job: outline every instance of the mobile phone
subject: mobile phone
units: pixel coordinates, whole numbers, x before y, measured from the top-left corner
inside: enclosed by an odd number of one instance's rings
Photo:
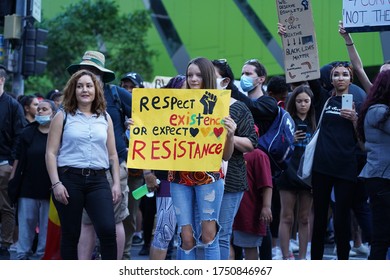
[[[305,124],[299,124],[297,127],[297,129],[298,131],[307,132],[307,125]]]
[[[351,94],[342,94],[342,109],[347,109],[352,110],[353,99],[353,95]]]

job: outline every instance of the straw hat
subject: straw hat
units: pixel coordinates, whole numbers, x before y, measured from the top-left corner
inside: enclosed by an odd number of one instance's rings
[[[110,70],[105,68],[105,58],[104,54],[101,53],[96,51],[88,51],[83,55],[82,60],[79,64],[75,64],[71,65],[67,68],[67,70],[71,75],[81,69],[81,66],[91,66],[97,69],[103,73],[103,75],[102,79],[104,83],[107,83],[112,81],[115,80],[115,74],[114,72]]]

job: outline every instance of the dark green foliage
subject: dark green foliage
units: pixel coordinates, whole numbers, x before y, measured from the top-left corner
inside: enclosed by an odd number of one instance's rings
[[[146,41],[147,31],[152,25],[147,11],[120,11],[115,1],[103,0],[92,1],[84,0],[67,7],[65,11],[56,17],[49,20],[44,19],[40,26],[49,30],[48,38],[45,43],[49,48],[47,58],[48,64],[44,78],[50,80],[53,88],[62,89],[69,77],[66,69],[70,64],[79,63],[84,52],[88,50],[98,50],[106,55],[106,68],[115,72],[118,80],[122,74],[131,71],[139,72],[145,80],[150,80],[153,67],[152,59],[157,53],[150,49]],[[31,84],[27,80],[26,91],[41,91],[48,92],[51,88],[43,89],[36,88],[37,82],[35,78],[35,83]]]

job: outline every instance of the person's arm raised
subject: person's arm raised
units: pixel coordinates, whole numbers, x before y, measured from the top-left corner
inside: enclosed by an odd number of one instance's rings
[[[367,94],[369,92],[372,85],[372,84],[363,68],[363,64],[350,34],[344,29],[342,21],[339,21],[339,27],[338,31],[340,35],[344,38],[348,53],[351,62],[355,73],[362,85]]]

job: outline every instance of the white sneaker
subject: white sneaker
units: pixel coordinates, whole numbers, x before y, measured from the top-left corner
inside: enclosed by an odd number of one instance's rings
[[[355,252],[351,249],[349,253],[349,257],[354,257],[358,254]],[[333,254],[337,256],[337,246],[335,246],[333,252]]]
[[[280,248],[276,246],[277,247],[273,247],[272,250],[272,259],[275,260],[282,260],[283,258],[283,256]]]
[[[358,247],[352,247],[351,250],[352,251],[356,253],[356,254],[363,255],[368,255],[369,253],[369,247],[367,245],[363,244],[362,244]]]
[[[289,246],[289,250],[293,252],[299,252],[299,242],[293,239],[290,239]]]

